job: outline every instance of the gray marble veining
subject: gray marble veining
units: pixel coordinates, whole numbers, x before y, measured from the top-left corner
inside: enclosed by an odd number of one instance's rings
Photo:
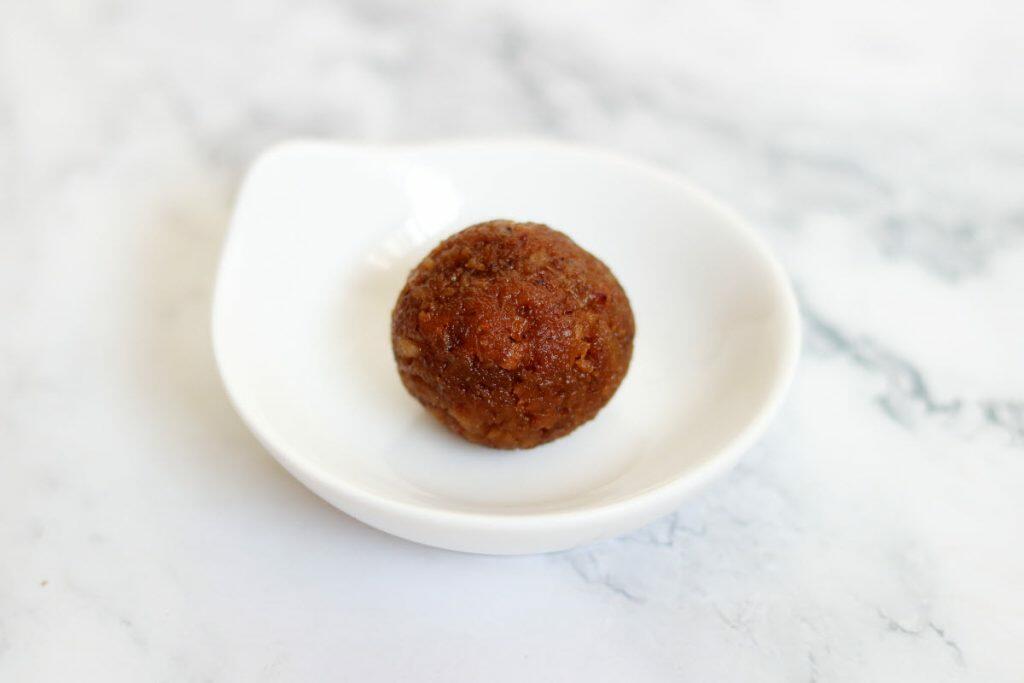
[[[246,3],[96,2],[13,2],[0,7],[0,661],[3,681],[590,680],[1019,681],[1024,670],[1024,498],[1024,93],[1020,3],[662,2],[263,0]],[[328,508],[271,462],[237,419],[220,387],[208,345],[209,290],[232,199],[246,164],[268,144],[294,137],[400,140],[471,135],[543,135],[603,146],[679,170],[741,210],[770,240],[799,289],[806,335],[798,378],[779,420],[733,471],[666,518],[625,537],[551,556],[500,559],[441,552],[384,536]]]

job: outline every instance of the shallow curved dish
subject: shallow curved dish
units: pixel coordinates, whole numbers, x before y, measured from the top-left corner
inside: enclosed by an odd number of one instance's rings
[[[798,312],[786,276],[757,235],[729,210],[670,173],[599,152],[544,141],[484,141],[397,146],[296,142],[272,148],[256,161],[243,185],[220,263],[213,310],[214,352],[229,395],[246,423],[287,470],[331,504],[372,526],[413,541],[461,551],[508,554],[558,550],[623,533],[671,511],[690,492],[731,465],[758,436],[777,407],[793,373],[799,344]],[[631,299],[638,327],[631,370],[614,398],[595,419],[559,441],[526,451],[501,452],[466,443],[441,428],[402,388],[391,356],[389,315],[409,269],[442,238],[469,224],[495,218],[543,222],[563,231],[612,267]]]

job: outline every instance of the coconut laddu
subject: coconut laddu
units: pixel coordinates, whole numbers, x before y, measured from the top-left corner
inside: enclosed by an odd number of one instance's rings
[[[564,234],[541,224],[497,220],[471,226],[441,242],[409,275],[392,314],[392,344],[400,376],[405,388],[449,429],[472,442],[503,449],[530,448],[565,435],[592,418],[612,397],[629,368],[635,328],[632,310],[623,289],[607,266]]]

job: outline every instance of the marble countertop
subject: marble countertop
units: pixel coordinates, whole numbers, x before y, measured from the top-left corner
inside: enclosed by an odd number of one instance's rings
[[[7,681],[1021,681],[1024,671],[1024,83],[1019,2],[638,2],[271,0],[231,3],[96,0],[82,3],[12,2],[0,6],[0,680]],[[805,323],[805,345],[797,379],[779,419],[738,467],[661,521],[626,537],[565,553],[517,558],[469,556],[414,545],[371,530],[327,506],[286,474],[257,444],[228,405],[211,358],[208,324],[211,280],[234,193],[247,163],[268,144],[301,135],[378,141],[525,133],[602,146],[675,169],[740,209],[775,247],[797,285]]]

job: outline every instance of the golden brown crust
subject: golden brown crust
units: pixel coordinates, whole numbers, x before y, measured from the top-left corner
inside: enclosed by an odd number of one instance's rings
[[[444,424],[468,440],[497,448],[529,448],[563,436],[593,417],[608,402],[627,372],[632,350],[635,323],[626,294],[608,268],[562,233],[540,224],[497,220],[472,226],[444,240],[410,274],[392,314],[392,344],[401,379],[407,390]]]

